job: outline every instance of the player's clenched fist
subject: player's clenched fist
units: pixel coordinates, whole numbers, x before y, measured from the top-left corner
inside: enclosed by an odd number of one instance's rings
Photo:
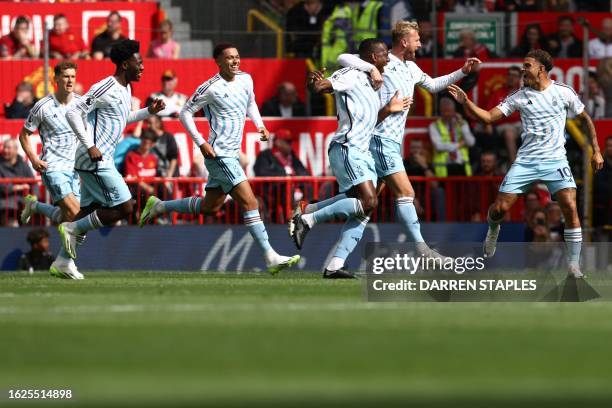
[[[159,99],[154,99],[148,107],[148,110],[150,114],[155,114],[165,109],[165,103],[163,100]]]

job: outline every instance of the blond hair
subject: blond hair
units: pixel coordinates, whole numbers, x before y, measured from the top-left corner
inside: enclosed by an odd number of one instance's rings
[[[397,43],[406,35],[413,31],[419,32],[419,27],[417,22],[407,21],[400,21],[395,24],[392,30],[392,40],[393,44]]]

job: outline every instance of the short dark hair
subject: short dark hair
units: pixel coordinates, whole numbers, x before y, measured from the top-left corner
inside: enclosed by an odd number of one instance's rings
[[[122,17],[121,16],[119,12],[115,10],[114,10],[110,12],[107,17],[107,22],[112,16],[116,16],[121,20]]]
[[[573,24],[574,24],[575,20],[571,16],[567,15],[562,15],[564,16],[560,16],[557,20],[557,23],[560,23],[564,21],[568,21]]]
[[[541,49],[537,49],[529,52],[526,56],[528,58],[533,58],[544,66],[547,72],[551,71],[553,67],[553,59],[549,53]]]
[[[55,22],[60,19],[67,19],[66,15],[61,13],[54,15],[53,20]]]
[[[27,17],[23,16],[18,16],[15,21],[14,26],[14,28],[21,24],[27,24],[29,28],[30,23],[30,21]]]
[[[385,42],[383,40],[376,38],[370,38],[362,41],[359,46],[359,54],[361,58],[368,56],[374,52],[376,47],[381,45],[386,46]]]
[[[521,68],[515,65],[513,66],[511,66],[508,70],[508,72],[513,72],[511,71],[518,72],[520,75],[521,71]]]
[[[55,65],[54,69],[54,73],[56,77],[60,76],[63,71],[67,69],[73,69],[77,70],[77,65],[75,62],[68,60],[64,60]]]
[[[215,60],[222,54],[224,50],[232,48],[237,48],[234,44],[230,43],[221,43],[216,45],[213,51],[213,57]]]
[[[50,237],[49,236],[49,234],[47,230],[43,228],[35,228],[37,229],[33,229],[28,233],[26,238],[29,244],[32,245],[39,243],[42,239]]]
[[[137,41],[129,39],[125,39],[113,45],[110,52],[110,59],[115,65],[119,65],[126,61],[130,58],[135,54],[139,52],[140,47],[140,43]]]
[[[481,157],[485,155],[493,155],[496,159],[497,157],[497,153],[495,151],[491,150],[485,150],[481,152]]]
[[[154,142],[158,141],[157,140],[157,135],[150,129],[144,129],[141,134],[140,138],[143,139],[150,140]]]

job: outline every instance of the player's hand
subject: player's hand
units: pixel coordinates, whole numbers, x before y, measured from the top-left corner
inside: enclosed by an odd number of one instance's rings
[[[404,97],[399,97],[399,91],[396,91],[388,105],[390,113],[395,113],[404,111],[410,108],[412,102],[412,98],[408,96]]]
[[[88,149],[88,153],[91,160],[91,161],[96,162],[101,161],[103,160],[103,156],[102,154],[96,146],[92,146],[92,147]]]
[[[200,146],[200,150],[205,159],[213,159],[217,156],[213,148],[209,143],[205,142]]]
[[[48,166],[46,162],[38,158],[34,158],[36,159],[32,160],[32,166],[36,171],[41,172],[44,170],[46,170]]]
[[[595,152],[592,157],[591,159],[591,163],[594,171],[598,171],[602,169],[604,164],[604,161],[601,153],[599,152]]]
[[[370,78],[372,86],[374,90],[378,90],[383,84],[384,80],[382,75],[379,70],[375,67],[370,71]]]
[[[258,130],[260,134],[260,141],[268,141],[270,133],[269,132],[265,127],[258,128]]]
[[[468,98],[466,94],[461,88],[456,85],[452,84],[454,85],[451,85],[447,88],[449,92],[457,102],[463,105],[467,103]]]
[[[322,68],[320,69],[315,71],[311,71],[308,75],[309,82],[313,83],[321,80],[325,79],[325,74],[326,68]]]
[[[155,114],[165,109],[166,106],[164,101],[160,99],[156,99],[152,101],[148,107],[148,110],[150,114]]]
[[[483,62],[477,58],[468,58],[465,62],[464,67],[463,65],[462,72],[466,75],[476,70],[477,70],[478,66]]]

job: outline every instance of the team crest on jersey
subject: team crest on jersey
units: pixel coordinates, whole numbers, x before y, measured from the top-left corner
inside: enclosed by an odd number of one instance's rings
[[[93,98],[92,97],[88,97],[86,101],[86,105],[91,106],[93,102]]]
[[[552,104],[553,106],[557,106],[557,101],[556,97],[553,97]]]

